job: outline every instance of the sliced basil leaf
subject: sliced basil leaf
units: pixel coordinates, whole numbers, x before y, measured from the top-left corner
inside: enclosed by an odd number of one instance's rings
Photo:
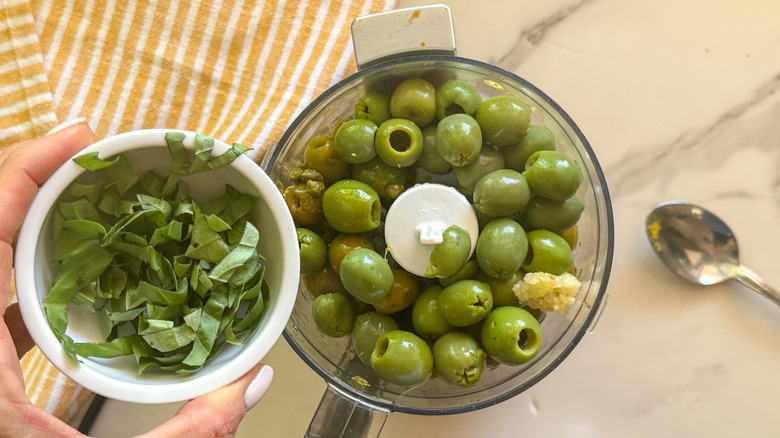
[[[189,187],[183,182],[184,176],[225,166],[249,148],[236,144],[220,157],[212,157],[214,139],[196,135],[194,155],[186,151],[183,133],[167,133],[166,138],[172,164],[166,177],[147,171],[140,180],[123,154],[104,161],[96,153],[80,156],[77,163],[96,172],[75,181],[58,202],[51,221],[54,238],[53,253],[59,269],[43,304],[48,322],[68,356],[108,358],[133,355],[138,363],[138,374],[150,368],[179,373],[196,372],[227,343],[239,344],[256,329],[266,306],[267,286],[264,277],[264,259],[257,251],[259,231],[245,218],[258,200],[226,184],[224,194],[199,206],[191,199]],[[66,334],[69,305],[96,312],[105,342],[78,343]]]

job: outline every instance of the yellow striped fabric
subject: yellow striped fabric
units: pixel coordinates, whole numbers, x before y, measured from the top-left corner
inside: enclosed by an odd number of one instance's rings
[[[237,142],[253,147],[252,156],[257,159],[279,138],[296,114],[320,93],[355,70],[349,27],[355,17],[394,8],[395,0],[0,0],[0,150],[13,143],[42,135],[58,123],[84,116],[99,138],[141,128],[177,128],[195,131],[232,143]],[[21,360],[30,399],[59,417],[68,420],[91,395],[60,374],[35,348]]]

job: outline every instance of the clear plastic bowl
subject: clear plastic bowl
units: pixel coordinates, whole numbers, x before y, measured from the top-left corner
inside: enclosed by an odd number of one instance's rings
[[[340,422],[351,422],[343,436],[378,435],[387,413],[398,412],[429,415],[454,414],[485,408],[510,398],[528,389],[547,375],[563,361],[595,323],[606,299],[606,287],[611,265],[613,246],[613,219],[606,181],[592,149],[580,130],[562,108],[535,86],[515,74],[485,63],[458,57],[439,55],[409,56],[379,64],[360,71],[329,89],[304,110],[285,133],[276,147],[268,152],[261,165],[280,188],[290,186],[289,172],[303,160],[303,154],[310,139],[319,134],[330,133],[338,120],[351,118],[355,102],[366,93],[378,89],[392,89],[399,81],[409,77],[425,77],[435,84],[452,77],[467,81],[476,87],[485,98],[503,94],[518,96],[530,106],[532,124],[546,126],[556,135],[557,149],[576,160],[583,173],[583,182],[578,192],[586,207],[578,224],[579,240],[573,252],[577,275],[582,284],[574,305],[564,314],[548,313],[542,322],[543,338],[541,350],[535,358],[522,366],[490,365],[477,385],[466,388],[457,387],[435,378],[420,386],[411,388],[385,383],[355,356],[349,336],[337,339],[326,337],[316,327],[310,314],[314,296],[303,283],[284,336],[301,358],[327,381],[328,389],[310,427],[309,436],[326,436],[328,428],[341,427]],[[353,415],[352,410],[344,411],[350,407],[367,410],[374,415]]]

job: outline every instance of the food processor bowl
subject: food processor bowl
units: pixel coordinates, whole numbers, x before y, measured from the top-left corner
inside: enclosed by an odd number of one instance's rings
[[[414,54],[409,56],[375,62],[330,88],[300,113],[276,146],[271,148],[260,164],[280,189],[291,185],[290,172],[302,162],[308,142],[317,135],[331,133],[338,121],[352,118],[355,102],[370,91],[390,90],[403,79],[420,76],[437,85],[453,77],[469,82],[486,98],[498,95],[511,95],[521,98],[530,108],[532,125],[544,125],[555,135],[558,150],[574,159],[582,171],[583,181],[577,194],[586,206],[578,223],[578,240],[573,252],[576,275],[582,285],[574,303],[564,315],[550,312],[542,319],[543,339],[541,349],[533,359],[519,367],[488,362],[481,380],[471,387],[458,387],[434,377],[422,385],[410,388],[385,382],[358,358],[351,345],[350,337],[332,338],[320,333],[310,312],[317,291],[310,291],[303,281],[292,314],[283,336],[300,357],[328,383],[326,391],[306,436],[378,436],[389,413],[396,412],[425,415],[457,414],[489,407],[525,391],[553,371],[595,325],[607,299],[606,288],[610,270],[614,243],[612,211],[606,181],[591,146],[573,120],[549,96],[521,77],[493,65],[452,55],[432,54]],[[394,13],[416,14],[418,8]]]

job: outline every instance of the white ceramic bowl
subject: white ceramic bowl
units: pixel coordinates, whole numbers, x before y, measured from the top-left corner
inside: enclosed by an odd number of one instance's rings
[[[239,378],[260,362],[281,335],[291,313],[298,289],[299,257],[295,227],[279,190],[264,172],[249,158],[241,155],[230,165],[217,170],[200,173],[184,179],[190,187],[193,198],[200,202],[211,200],[224,192],[225,184],[230,184],[242,192],[258,196],[259,200],[249,216],[260,233],[259,253],[267,260],[265,277],[270,289],[270,301],[257,331],[241,346],[228,344],[199,370],[191,374],[179,374],[154,370],[137,375],[137,365],[133,356],[114,359],[81,358],[80,362],[67,357],[48,324],[43,312],[42,303],[54,277],[51,260],[52,234],[49,228],[50,210],[61,194],[84,170],[71,160],[58,169],[39,191],[25,219],[16,245],[15,270],[17,296],[24,321],[33,339],[47,358],[63,373],[87,389],[112,399],[143,403],[163,403],[187,400],[223,386]],[[100,157],[105,159],[123,152],[138,173],[153,169],[166,170],[171,162],[164,136],[172,130],[155,129],[130,132],[105,139],[85,149],[82,153],[99,151]],[[68,333],[75,341],[99,342],[99,326],[96,316],[93,323],[70,317]],[[228,144],[215,140],[213,155],[218,155],[229,149]],[[194,146],[194,133],[186,131],[185,146],[190,151]]]

